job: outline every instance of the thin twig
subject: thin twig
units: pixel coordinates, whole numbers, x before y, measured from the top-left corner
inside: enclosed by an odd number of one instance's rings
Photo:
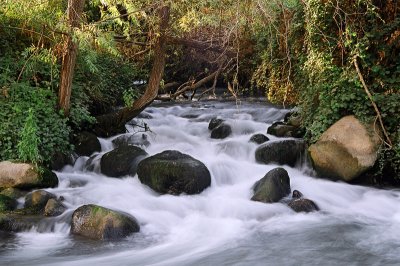
[[[379,122],[386,139],[386,143],[391,150],[393,146],[390,138],[385,128],[381,114],[376,104],[373,99],[372,95],[369,90],[366,84],[358,65],[357,61],[358,55],[355,55],[353,59],[353,63],[355,67],[360,80],[368,97],[371,102],[376,113],[378,117]]]

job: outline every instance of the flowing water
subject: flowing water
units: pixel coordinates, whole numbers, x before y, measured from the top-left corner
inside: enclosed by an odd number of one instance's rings
[[[80,157],[74,166],[68,166],[58,173],[60,186],[49,191],[63,197],[69,210],[60,217],[54,218],[53,226],[11,235],[0,234],[0,265],[254,265],[400,265],[400,192],[391,190],[381,190],[318,179],[310,176],[310,171],[305,165],[294,168],[284,166],[291,178],[291,188],[300,190],[304,195],[318,204],[322,211],[308,214],[294,212],[282,203],[268,204],[250,201],[252,194],[252,185],[277,165],[263,165],[255,162],[254,153],[257,145],[248,141],[253,133],[265,133],[268,125],[282,118],[287,111],[278,109],[261,102],[237,104],[233,102],[206,102],[178,105],[154,105],[146,109],[143,118],[135,121],[147,123],[152,132],[146,133],[151,144],[146,150],[150,155],[169,149],[178,150],[194,157],[205,163],[212,175],[212,185],[199,195],[159,195],[140,183],[137,176],[119,179],[106,177],[98,173],[86,171],[84,167],[87,157]],[[121,241],[107,242],[91,241],[69,235],[69,221],[73,210],[82,205],[91,203],[129,213],[137,218],[141,226],[141,231]],[[232,125],[233,135],[224,140],[211,140],[207,122],[217,115],[225,119]],[[111,139],[101,139],[103,153],[113,148]],[[138,129],[127,125],[131,133]]]

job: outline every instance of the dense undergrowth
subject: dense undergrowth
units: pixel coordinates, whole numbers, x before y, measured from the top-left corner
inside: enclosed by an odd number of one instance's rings
[[[400,180],[400,19],[400,5],[395,1],[378,1],[368,0],[362,1],[311,0],[307,1],[274,1],[270,3],[275,9],[274,16],[267,28],[276,34],[270,34],[260,31],[265,35],[258,39],[258,48],[261,53],[261,61],[253,76],[253,83],[264,88],[270,101],[287,104],[294,104],[299,106],[304,118],[303,125],[307,130],[306,138],[312,143],[331,125],[345,115],[353,114],[366,123],[377,122],[377,115],[362,85],[354,64],[355,60],[360,67],[362,75],[383,119],[384,125],[389,134],[390,141],[383,136],[384,141],[393,145],[382,145],[377,166],[374,170],[377,179],[389,175]]]
[[[171,5],[172,13],[168,34],[213,48],[216,52],[192,49],[190,45],[169,44],[168,48],[166,73],[162,82],[199,80],[216,70],[219,60],[227,65],[217,82],[223,85],[232,84],[247,94],[262,90],[270,101],[288,106],[297,105],[303,116],[307,140],[312,144],[331,125],[345,115],[353,114],[366,123],[377,122],[377,114],[360,80],[361,74],[381,115],[389,137],[381,136],[387,144],[382,145],[374,173],[375,177],[391,176],[400,179],[400,4],[393,0],[385,1],[375,0],[343,1],[331,0],[211,1],[165,1]],[[84,12],[85,26],[73,36],[80,44],[72,91],[70,116],[66,117],[57,109],[57,95],[66,26],[64,22],[66,3],[32,1],[28,4],[22,0],[10,1],[0,0],[7,3],[0,8],[0,114],[0,160],[13,159],[48,162],[55,151],[67,152],[71,151],[70,138],[79,130],[90,128],[95,116],[109,112],[117,105],[130,105],[143,92],[132,84],[134,80],[144,80],[148,78],[157,25],[156,7],[147,1],[110,1],[109,6],[98,0],[87,1]],[[231,59],[220,60],[230,53]],[[355,61],[361,70],[357,74]],[[118,45],[113,42],[115,38],[121,41]]]

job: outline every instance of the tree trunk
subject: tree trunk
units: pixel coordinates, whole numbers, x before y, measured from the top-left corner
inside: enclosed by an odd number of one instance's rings
[[[65,45],[64,52],[62,59],[62,63],[60,76],[59,96],[58,94],[59,102],[59,108],[65,112],[63,113],[67,116],[69,115],[70,107],[70,102],[72,82],[73,78],[76,59],[78,49],[78,45],[73,41],[72,36],[72,31],[74,27],[79,27],[81,20],[81,16],[83,12],[84,4],[84,0],[68,0],[68,21],[71,31],[70,35],[68,35]]]
[[[129,107],[124,108],[115,113],[103,115],[96,118],[97,119],[97,123],[93,131],[97,136],[108,137],[116,134],[125,132],[125,124],[135,117],[149,105],[150,105],[157,96],[160,85],[160,83],[164,73],[165,63],[166,44],[165,37],[165,32],[168,26],[170,10],[170,6],[162,6],[159,10],[159,16],[160,20],[159,29],[160,34],[155,43],[154,48],[154,60],[148,83],[144,94]]]

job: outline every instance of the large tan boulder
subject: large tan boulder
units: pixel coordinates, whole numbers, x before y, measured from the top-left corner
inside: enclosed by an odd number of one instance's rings
[[[377,158],[378,150],[381,144],[381,139],[378,133],[378,129],[371,125],[365,126],[354,116],[346,116],[339,120],[326,131],[322,135],[316,143],[310,146],[309,150],[313,163],[315,169],[320,176],[336,179],[340,179],[344,181],[350,181],[357,177],[368,169],[373,166]]]
[[[52,172],[46,169],[40,169],[34,165],[25,163],[16,163],[8,161],[2,161],[0,164],[0,188],[23,188],[21,189],[39,188],[54,187],[58,185],[58,179],[56,175]]]

